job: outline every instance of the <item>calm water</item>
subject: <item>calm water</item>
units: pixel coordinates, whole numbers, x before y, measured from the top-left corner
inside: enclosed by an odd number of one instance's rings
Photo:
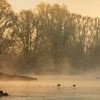
[[[0,82],[0,89],[4,90],[4,91],[9,93],[10,95],[11,96],[5,97],[0,97],[0,100],[100,100],[100,81],[99,79],[95,79],[84,77],[59,77],[55,76],[57,77],[38,77],[38,79],[37,81],[29,82]],[[56,86],[57,83],[61,83],[63,85],[58,89]],[[73,86],[71,85],[75,83],[78,86],[75,88],[71,87]]]

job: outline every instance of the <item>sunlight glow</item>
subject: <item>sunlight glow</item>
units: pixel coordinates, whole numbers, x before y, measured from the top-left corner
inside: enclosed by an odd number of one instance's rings
[[[19,11],[22,9],[32,9],[38,4],[41,2],[49,3],[47,2],[52,3],[66,4],[68,7],[69,11],[72,11],[70,12],[81,14],[87,16],[88,15],[94,17],[99,17],[100,15],[100,0],[8,0],[12,6],[13,9],[18,12]]]

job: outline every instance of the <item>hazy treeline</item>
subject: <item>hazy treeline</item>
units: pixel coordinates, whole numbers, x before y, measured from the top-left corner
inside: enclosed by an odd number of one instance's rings
[[[85,71],[89,69],[92,69],[99,66],[100,64],[100,18],[92,18],[88,16],[83,16],[76,14],[70,13],[67,9],[66,5],[50,4],[40,3],[37,7],[32,10],[23,10],[19,13],[16,14],[11,8],[11,6],[4,0],[0,0],[0,66],[1,70],[7,70],[15,72],[24,73],[31,72],[36,73],[40,73],[41,71],[48,72],[66,72],[81,71]]]

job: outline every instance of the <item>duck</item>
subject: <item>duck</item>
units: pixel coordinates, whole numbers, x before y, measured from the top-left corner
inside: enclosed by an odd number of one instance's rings
[[[58,88],[62,86],[61,85],[59,82],[57,85]]]
[[[72,88],[76,88],[76,84],[71,85],[74,87]]]
[[[4,93],[1,89],[0,92],[0,97],[3,96],[8,96],[8,93]]]

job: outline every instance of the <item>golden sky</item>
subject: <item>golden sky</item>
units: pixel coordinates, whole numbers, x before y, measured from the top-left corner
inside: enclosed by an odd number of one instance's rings
[[[22,9],[30,9],[31,7],[31,9],[35,7],[38,3],[42,1],[45,2],[53,3],[66,4],[68,7],[69,11],[80,14],[87,16],[88,15],[94,17],[99,17],[100,15],[100,0],[8,0],[12,6],[13,9],[18,12],[19,11]]]

